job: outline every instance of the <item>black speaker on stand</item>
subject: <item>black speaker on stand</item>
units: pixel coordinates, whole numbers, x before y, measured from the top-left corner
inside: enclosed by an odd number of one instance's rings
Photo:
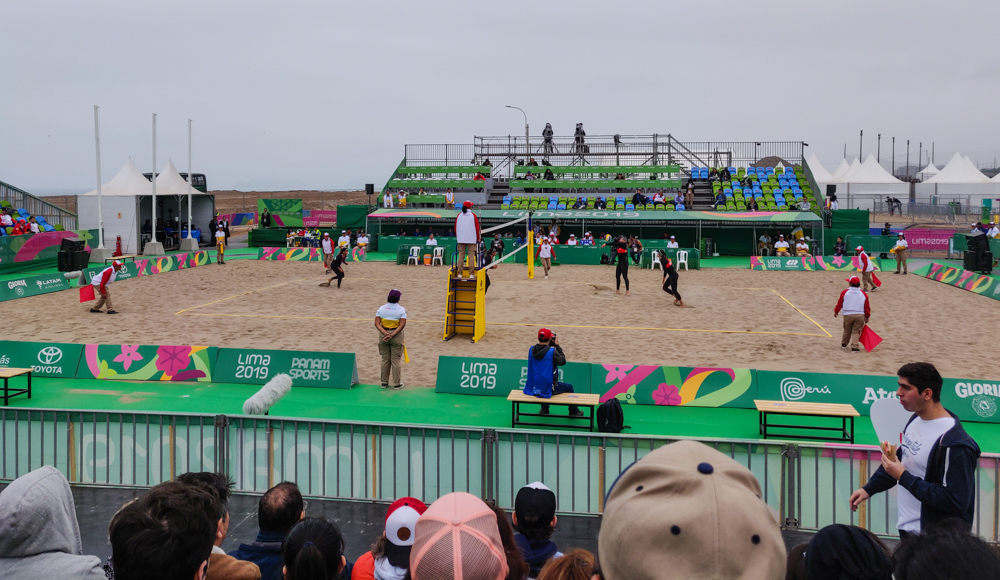
[[[369,209],[373,207],[372,201],[372,197],[374,194],[374,184],[366,184],[365,187],[366,194],[368,198],[368,203]]]

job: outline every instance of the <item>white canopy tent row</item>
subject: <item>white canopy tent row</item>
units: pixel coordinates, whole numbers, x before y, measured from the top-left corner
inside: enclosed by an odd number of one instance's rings
[[[932,163],[928,161],[928,164],[925,168],[918,172],[918,177],[923,181],[925,181],[936,174],[941,170]]]
[[[123,252],[127,254],[139,253],[143,242],[141,235],[142,225],[152,218],[152,183],[129,158],[115,177],[101,186],[105,240],[105,246],[114,249],[117,237],[121,236]],[[157,220],[161,225],[174,216],[181,225],[188,221],[187,197],[189,192],[187,182],[178,172],[170,160],[156,178]],[[210,238],[212,232],[207,232],[209,223],[215,214],[215,197],[191,188],[193,224],[194,229],[200,229],[202,238]],[[100,223],[98,212],[97,189],[77,197],[79,220],[81,229],[97,229]],[[187,236],[186,226],[180,235]]]
[[[884,201],[886,197],[894,197],[904,201],[909,198],[909,185],[897,179],[878,162],[873,154],[869,154],[863,163],[858,157],[849,164],[845,158],[833,174],[831,184],[836,184],[836,193],[840,208],[874,209],[876,202]]]
[[[951,202],[959,202],[965,207],[971,208],[981,207],[984,199],[1000,199],[1000,180],[988,178],[978,170],[970,159],[956,152],[945,166],[938,172],[915,187],[915,198],[918,203],[945,204]]]

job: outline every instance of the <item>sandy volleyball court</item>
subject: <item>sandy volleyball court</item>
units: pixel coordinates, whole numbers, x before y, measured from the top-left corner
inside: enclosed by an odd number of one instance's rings
[[[834,272],[759,272],[737,269],[712,269],[680,273],[680,291],[690,308],[678,309],[660,288],[661,272],[631,268],[632,296],[615,295],[613,266],[557,266],[548,280],[527,280],[525,265],[503,265],[490,273],[493,284],[487,296],[487,334],[478,345],[462,337],[442,342],[446,286],[445,271],[442,267],[398,266],[392,263],[348,263],[343,289],[318,287],[325,278],[317,262],[230,261],[226,266],[211,266],[118,282],[112,287],[119,316],[89,314],[87,304],[78,304],[76,292],[53,293],[5,303],[5,336],[8,340],[201,345],[357,352],[361,381],[370,384],[379,381],[374,314],[392,288],[401,289],[409,318],[405,336],[412,363],[404,366],[403,383],[409,386],[434,386],[438,355],[519,358],[525,356],[539,326],[553,328],[571,361],[608,363],[743,367],[828,372],[892,374],[904,362],[923,359],[935,363],[945,376],[995,376],[985,320],[994,305],[980,296],[918,277],[883,274],[884,288],[872,294],[872,327],[886,340],[873,353],[851,354],[840,348],[841,321],[831,314],[846,275]]]

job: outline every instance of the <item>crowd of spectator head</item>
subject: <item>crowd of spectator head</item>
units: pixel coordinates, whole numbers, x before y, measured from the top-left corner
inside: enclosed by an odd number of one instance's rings
[[[226,554],[221,548],[230,528],[229,500],[232,483],[217,473],[189,473],[154,487],[121,508],[111,519],[108,532],[112,552],[103,565],[98,557],[84,555],[69,481],[54,467],[42,467],[15,480],[0,493],[0,578],[13,579],[65,578],[131,580],[233,579],[292,580],[613,580],[692,578],[789,580],[875,580],[1000,579],[1000,555],[972,532],[964,520],[947,520],[921,534],[908,536],[892,551],[875,535],[858,527],[836,524],[821,529],[808,543],[786,550],[775,512],[764,502],[757,478],[740,463],[704,444],[684,440],[654,450],[621,473],[607,494],[598,539],[597,554],[558,545],[553,538],[559,524],[557,494],[540,481],[518,490],[512,513],[465,492],[448,493],[427,506],[418,498],[402,497],[387,508],[384,523],[377,537],[345,537],[334,520],[311,516],[297,485],[284,481],[265,492],[258,502],[256,540]],[[344,556],[348,545],[372,547],[353,563]]]
[[[44,230],[43,225],[39,223],[35,216],[28,216],[26,219],[23,214],[16,212],[13,208],[9,207],[0,207],[0,236],[15,235],[24,235],[28,234],[39,233]]]

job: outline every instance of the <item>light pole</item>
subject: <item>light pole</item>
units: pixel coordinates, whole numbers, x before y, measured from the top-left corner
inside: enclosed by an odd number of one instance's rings
[[[859,142],[859,161],[862,160],[863,144],[863,130],[860,131]]]
[[[877,155],[877,162],[881,163],[880,162],[880,145],[881,135],[879,132],[878,136]]]
[[[895,175],[895,168],[894,153],[895,141],[895,137],[892,137],[892,173],[894,177]]]
[[[525,146],[526,150],[525,163],[526,165],[530,156],[529,124],[527,119],[526,114],[521,108],[514,106],[507,105],[505,108],[515,109],[520,111],[524,117],[525,125]]]

